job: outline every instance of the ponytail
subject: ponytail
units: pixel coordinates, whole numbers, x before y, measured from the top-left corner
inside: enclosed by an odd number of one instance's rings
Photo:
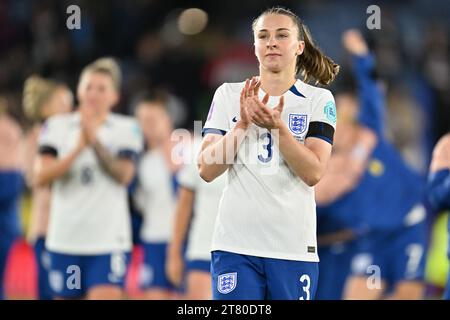
[[[305,82],[310,82],[313,78],[316,84],[329,85],[335,78],[339,71],[340,66],[327,56],[323,54],[321,50],[316,46],[307,27],[302,23],[300,23],[300,36],[306,45],[303,52],[297,59],[296,72],[301,74]]]

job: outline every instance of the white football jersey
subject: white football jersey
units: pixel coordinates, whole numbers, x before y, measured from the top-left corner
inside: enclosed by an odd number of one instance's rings
[[[176,189],[177,184],[176,175],[171,172],[161,151],[157,150],[149,150],[141,157],[138,168],[138,186],[135,194],[134,199],[143,216],[143,222],[140,233],[140,237],[144,242],[157,243],[164,243],[170,241],[173,229],[174,217],[177,196]]]
[[[184,187],[193,191],[195,194],[192,220],[189,231],[187,250],[186,255],[189,260],[211,260],[211,245],[217,211],[224,187],[225,188],[227,176],[222,175],[210,183],[206,183],[199,175],[196,160],[201,143],[201,139],[197,137],[194,141],[193,151],[194,158],[180,170],[178,176],[179,184]]]
[[[221,200],[213,238],[212,250],[220,250],[261,257],[318,262],[316,235],[316,208],[313,188],[304,183],[287,165],[279,151],[269,131],[252,124],[245,139],[239,149],[233,164],[228,171],[228,182]],[[330,91],[309,85],[298,80],[284,95],[285,102],[281,117],[297,141],[303,144],[307,137],[320,138],[331,143],[336,123],[336,113],[334,99]],[[243,83],[225,83],[217,89],[202,133],[219,133],[224,134],[233,128],[239,118],[240,102],[240,93],[244,85]],[[278,105],[280,97],[271,96],[267,105],[272,108]],[[265,94],[261,89],[259,95],[261,100]]]
[[[47,249],[55,252],[78,255],[105,254],[114,251],[130,250],[132,245],[130,219],[127,198],[127,187],[118,183],[103,170],[92,147],[86,147],[74,161],[68,173],[55,181],[52,186],[49,227],[46,242]],[[139,126],[133,118],[116,114],[109,114],[103,125],[99,128],[97,136],[102,145],[110,151],[112,155],[131,157],[141,152],[143,144],[143,139]],[[63,158],[76,147],[80,133],[80,117],[79,112],[69,114],[57,115],[48,120],[41,131],[39,146],[42,153],[52,151],[59,158]]]

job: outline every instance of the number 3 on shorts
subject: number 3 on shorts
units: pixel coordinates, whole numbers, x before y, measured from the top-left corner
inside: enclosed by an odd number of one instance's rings
[[[306,294],[306,299],[302,296],[298,299],[301,300],[310,300],[310,288],[311,282],[310,284],[310,279],[309,275],[305,274],[304,274],[300,277],[299,281],[302,283],[303,287],[303,290]]]

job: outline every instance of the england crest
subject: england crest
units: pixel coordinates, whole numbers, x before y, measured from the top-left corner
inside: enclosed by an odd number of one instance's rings
[[[218,276],[218,283],[217,288],[218,286],[218,291],[223,294],[227,294],[231,292],[236,288],[237,282],[237,272],[233,273],[231,273],[223,274]]]
[[[307,125],[307,115],[298,114],[294,113],[290,113],[292,114],[289,114],[289,128],[294,135],[299,135],[305,132]]]

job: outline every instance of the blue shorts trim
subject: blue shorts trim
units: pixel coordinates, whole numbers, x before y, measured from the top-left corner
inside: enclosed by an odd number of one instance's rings
[[[314,262],[309,262],[257,257],[222,251],[212,251],[211,272],[212,272],[213,300],[310,300],[314,299],[317,287],[318,273],[318,263]]]
[[[118,252],[109,254],[97,255],[68,255],[49,251],[50,261],[49,284],[54,296],[65,298],[76,298],[84,296],[93,287],[100,285],[113,285],[123,288],[131,253],[125,252]]]
[[[216,134],[224,136],[227,132],[223,130],[212,128],[204,128],[202,131],[202,136],[204,136],[208,134]]]

